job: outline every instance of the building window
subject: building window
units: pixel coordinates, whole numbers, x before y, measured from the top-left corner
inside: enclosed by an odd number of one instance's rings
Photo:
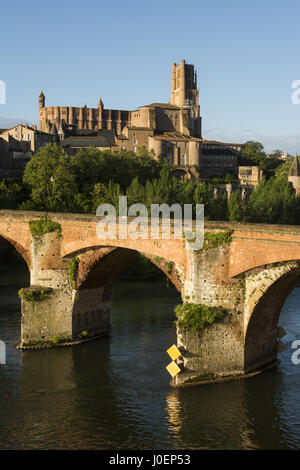
[[[136,146],[133,146],[133,152],[136,153]]]
[[[183,154],[181,156],[181,163],[184,167],[186,164],[186,156],[187,155]]]

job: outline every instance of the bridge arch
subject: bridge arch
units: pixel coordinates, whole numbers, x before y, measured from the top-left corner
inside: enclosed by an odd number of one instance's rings
[[[292,261],[300,258],[299,227],[289,227],[267,226],[263,226],[252,224],[254,226],[237,227],[233,225],[234,230],[230,247],[230,277],[235,277],[253,269],[276,263]]]
[[[86,288],[94,288],[104,284],[113,284],[123,268],[138,253],[144,255],[147,259],[160,269],[173,284],[180,293],[183,286],[183,266],[179,265],[168,259],[140,251],[122,247],[114,246],[115,247],[108,246],[85,251],[81,253],[75,252],[67,257],[79,255],[79,263],[77,281],[76,287],[80,290]]]
[[[25,261],[27,264],[29,270],[32,264],[31,253],[31,236],[29,226],[29,218],[26,213],[24,213],[21,211],[12,211],[0,210],[0,237],[4,239],[10,243],[15,248]]]
[[[110,247],[111,248],[122,248],[139,252],[154,257],[163,257],[177,264],[185,266],[185,260],[186,254],[182,239],[175,239],[171,238],[161,240],[151,239],[109,239],[99,243],[99,240],[93,235],[93,237],[81,237],[85,240],[80,239],[75,241],[73,240],[69,241],[65,235],[63,236],[61,252],[63,258],[69,258],[81,253]]]
[[[79,260],[76,287],[77,292],[74,301],[72,316],[73,334],[75,336],[79,334],[84,330],[89,330],[89,324],[93,331],[104,332],[109,330],[110,318],[110,302],[114,285],[117,278],[122,270],[126,265],[138,252],[134,250],[122,247],[103,247],[96,249],[86,251],[80,254],[74,253],[71,255],[77,255]],[[146,253],[140,252],[159,268],[174,285],[180,293],[183,286],[183,267],[167,260]]]
[[[277,335],[277,327],[281,310],[286,299],[296,286],[300,284],[300,261],[291,261],[284,263],[278,263],[275,265],[270,265],[263,270],[259,269],[255,272],[249,273],[246,279],[245,336],[244,358],[245,368],[246,371],[254,370],[273,362],[277,362],[277,348],[278,344]]]
[[[21,334],[22,325],[21,314],[21,300],[18,294],[19,290],[30,285],[30,269],[28,265],[28,261],[22,255],[22,251],[16,249],[16,245],[6,238],[0,236],[0,286],[1,300],[0,327],[2,340],[17,342]]]
[[[187,179],[191,179],[192,177],[191,173],[189,169],[185,167],[176,167],[175,169],[171,170],[172,175],[176,177],[178,180],[183,181]]]
[[[4,234],[0,232],[0,251],[3,246],[4,246],[6,242],[9,242],[16,250],[19,253],[26,263],[29,270],[30,270],[31,264],[31,258],[29,250],[22,244],[17,241],[13,236],[8,236],[6,233]]]

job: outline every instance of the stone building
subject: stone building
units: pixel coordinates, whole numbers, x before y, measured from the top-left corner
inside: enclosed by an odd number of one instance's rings
[[[123,126],[130,121],[130,112],[128,111],[105,109],[100,97],[97,108],[77,107],[59,106],[49,107],[45,107],[45,96],[42,91],[39,97],[39,130],[49,133],[53,124],[55,124],[57,129],[58,129],[62,121],[69,130],[74,131],[78,129],[84,129],[94,131],[98,131],[104,129],[114,130],[117,134],[121,134]]]
[[[232,176],[237,177],[238,169],[238,160],[239,152],[228,145],[224,143],[212,141],[204,140],[202,142],[202,151],[200,163],[200,174],[202,178],[218,177],[227,175],[228,174]]]
[[[150,129],[155,133],[160,133],[172,131],[191,136],[201,138],[201,121],[197,85],[197,79],[193,64],[186,64],[183,59],[179,65],[173,64],[172,68],[171,103],[154,103],[141,107],[137,110],[131,111],[104,109],[103,100],[99,100],[97,108],[59,106],[45,107],[45,96],[42,91],[39,97],[39,130],[50,133],[53,123],[58,129],[62,121],[67,129],[72,132],[83,129],[97,132],[106,129],[115,131],[116,136],[122,135],[125,124],[128,128],[143,128]]]
[[[262,180],[263,176],[263,170],[260,169],[259,166],[239,166],[238,171],[238,178],[242,196],[243,199],[247,199],[258,185],[261,180]]]
[[[199,101],[199,92],[197,88],[197,77],[192,64],[186,64],[183,59],[179,65],[173,63],[171,78],[171,103],[154,103],[143,106],[133,111],[115,110],[108,110],[104,108],[103,102],[100,98],[97,108],[57,106],[51,107],[45,107],[45,96],[42,91],[39,97],[39,129],[44,132],[51,133],[54,137],[58,137],[62,146],[70,153],[92,145],[100,149],[116,150],[121,149],[136,152],[139,147],[145,147],[149,150],[153,149],[157,158],[161,155],[165,155],[171,164],[181,167],[193,167],[195,171],[191,171],[194,177],[199,168],[201,153],[201,121]]]
[[[212,141],[204,141],[202,137],[202,120],[200,115],[199,96],[199,91],[197,87],[197,75],[193,65],[181,60],[179,64],[172,64],[171,79],[171,98],[169,103],[159,103],[155,102],[132,111],[124,110],[106,110],[100,98],[97,108],[57,106],[51,107],[45,107],[45,96],[42,91],[39,97],[39,127],[41,131],[51,133],[60,143],[67,153],[71,154],[82,148],[93,146],[101,150],[116,150],[123,149],[130,151],[137,152],[138,148],[143,147],[154,152],[155,158],[164,156],[174,168],[174,173],[180,178],[206,178],[229,174],[237,176],[237,158],[242,145],[236,144],[228,144]]]
[[[31,157],[33,153],[37,152],[41,147],[53,141],[52,135],[37,130],[35,125],[31,127],[28,125],[19,124],[9,129],[2,130],[0,134],[0,178],[21,177],[23,174],[25,166]]]
[[[263,177],[263,170],[260,169],[259,166],[238,166],[238,176],[234,175],[228,182],[216,180],[214,184],[214,196],[216,199],[221,196],[225,194],[228,200],[234,192],[238,191],[240,194],[244,202],[247,202],[250,196],[257,186]]]
[[[60,139],[60,144],[64,150],[68,155],[73,155],[81,149],[87,149],[91,146],[103,151],[106,150],[112,151],[116,151],[120,150],[119,146],[116,144],[115,133],[111,130],[103,130],[94,135],[84,135],[86,134],[79,135],[75,135],[65,136],[61,141]]]

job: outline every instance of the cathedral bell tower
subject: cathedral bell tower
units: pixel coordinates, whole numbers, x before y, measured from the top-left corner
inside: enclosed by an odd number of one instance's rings
[[[199,100],[199,91],[197,88],[197,75],[194,69],[194,65],[185,63],[185,60],[181,60],[180,64],[172,63],[171,86],[171,104],[182,108],[189,116],[189,128],[192,136],[201,138],[201,122]]]

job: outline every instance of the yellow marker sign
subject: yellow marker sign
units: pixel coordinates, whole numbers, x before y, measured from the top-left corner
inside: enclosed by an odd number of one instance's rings
[[[177,345],[174,345],[172,346],[166,351],[169,355],[173,361],[179,357],[180,355],[181,357],[181,352],[179,350],[176,346]]]
[[[172,361],[166,368],[172,377],[175,377],[181,370],[177,364],[173,361]]]

